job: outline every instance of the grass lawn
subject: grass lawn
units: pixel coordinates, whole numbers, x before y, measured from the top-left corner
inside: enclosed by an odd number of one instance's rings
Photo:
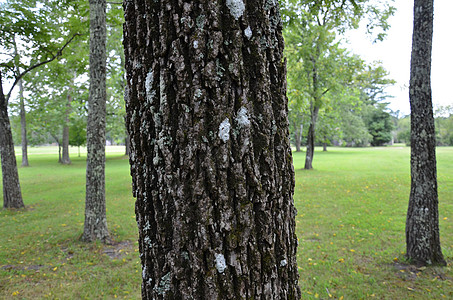
[[[409,147],[353,149],[330,148],[328,152],[316,152],[314,163],[315,170],[303,171],[304,153],[293,153],[296,176],[295,204],[297,208],[298,260],[302,299],[453,299],[453,148],[438,148],[439,211],[442,247],[449,266],[418,269],[404,264],[405,238],[404,227],[410,184],[409,161]],[[78,241],[83,229],[84,216],[86,151],[82,150],[82,157],[77,157],[77,148],[71,149],[71,166],[58,165],[58,149],[54,147],[29,149],[30,168],[19,168],[23,196],[27,209],[23,211],[0,210],[0,299],[109,299],[116,298],[139,299],[141,281],[134,207],[131,189],[128,160],[123,156],[124,147],[109,147],[106,169],[107,210],[108,226],[117,244],[108,246],[100,244],[86,244]]]

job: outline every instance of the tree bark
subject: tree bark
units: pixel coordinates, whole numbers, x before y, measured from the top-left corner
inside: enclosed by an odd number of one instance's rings
[[[295,210],[292,197],[294,189],[294,175],[289,139],[285,73],[286,67],[282,53],[283,47],[282,28],[277,1],[261,1],[244,3],[240,0],[202,0],[187,2],[166,0],[156,1],[124,1],[125,16],[124,41],[127,73],[126,102],[126,120],[131,142],[130,162],[139,231],[139,244],[142,267],[142,299],[300,299],[296,261]]]
[[[435,142],[435,130],[432,103],[431,86],[430,80],[433,25],[433,0],[414,0],[414,25],[412,45],[410,89],[411,121],[411,187],[406,226],[406,242],[408,259],[417,265],[446,264],[442,254],[439,237],[438,212],[438,199]]]
[[[315,106],[311,115],[310,125],[308,130],[307,139],[307,146],[305,164],[304,169],[309,170],[309,169],[313,169],[313,160],[315,145],[315,129],[319,111],[319,107]]]
[[[67,165],[71,164],[71,162],[69,154],[69,117],[71,109],[72,95],[71,96],[72,89],[70,89],[67,96],[67,101],[66,105],[65,118],[63,127],[62,140],[62,154],[61,163]]]
[[[2,75],[0,71],[0,150],[2,170],[3,196],[3,208],[23,208],[24,206],[21,191],[17,167],[17,165],[10,123],[8,115],[7,101],[3,92],[2,79]]]
[[[125,143],[125,155],[130,155],[130,139],[129,134],[126,130]]]
[[[89,0],[90,10],[90,83],[88,109],[87,132],[87,159],[86,182],[86,198],[84,232],[83,231],[82,240],[89,242],[97,240],[108,243],[110,239],[107,227],[105,197],[105,145],[106,141],[105,134],[106,110],[106,0]]]

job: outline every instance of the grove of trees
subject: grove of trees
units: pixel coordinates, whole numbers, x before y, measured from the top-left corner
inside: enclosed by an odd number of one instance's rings
[[[342,35],[347,29],[357,28],[360,21],[366,18],[377,24],[370,33],[375,35],[377,40],[383,39],[388,26],[387,20],[394,12],[394,8],[384,1],[384,5],[363,1],[328,1],[324,2],[297,0],[287,0],[284,4],[287,25],[285,29],[286,54],[288,58],[288,95],[290,103],[290,119],[296,150],[300,151],[302,136],[306,137],[306,154],[305,169],[312,169],[315,143],[321,143],[325,146],[332,143],[343,144],[351,146],[382,145],[392,140],[391,133],[393,129],[390,115],[387,111],[385,100],[387,96],[384,91],[385,87],[393,83],[393,80],[386,78],[388,74],[380,64],[368,65],[359,57],[350,53],[343,45]]]
[[[313,169],[314,145],[361,146],[380,146],[397,141],[411,145],[411,188],[406,226],[407,258],[418,265],[446,264],[440,248],[435,145],[453,145],[453,108],[444,106],[433,112],[430,83],[433,1],[414,0],[414,25],[410,89],[411,116],[402,116],[388,109],[386,87],[394,83],[380,62],[368,63],[345,47],[343,34],[367,19],[370,39],[382,40],[394,11],[390,1],[344,0],[297,0],[245,2],[241,0],[153,1],[133,0],[120,3],[103,0],[71,1],[8,0],[0,3],[0,145],[4,209],[24,208],[14,146],[21,144],[22,167],[29,167],[28,146],[55,143],[59,149],[59,164],[71,164],[69,146],[87,146],[86,201],[83,241],[112,241],[107,228],[105,189],[105,140],[126,144],[130,160],[142,269],[142,295],[144,299],[298,299],[297,239],[295,235],[294,172],[292,163],[291,142],[299,152],[306,145],[305,169]]]

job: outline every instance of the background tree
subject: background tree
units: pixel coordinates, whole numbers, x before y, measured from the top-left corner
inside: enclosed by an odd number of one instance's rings
[[[74,114],[71,120],[71,126],[69,129],[69,145],[78,147],[78,155],[80,158],[80,147],[84,145],[86,145],[86,123],[87,125],[86,118],[84,112],[80,112],[79,114]]]
[[[74,33],[63,45],[48,38],[45,28],[41,31],[41,24],[36,20],[43,20],[32,16],[42,16],[35,6],[32,10],[28,5],[24,10],[19,5],[19,11],[16,6],[11,7],[5,3],[0,3],[0,17],[2,28],[0,36],[0,40],[6,49],[11,49],[11,35],[13,38],[13,43],[16,33],[20,33],[27,38],[25,41],[32,50],[34,54],[34,58],[29,65],[24,67],[22,73],[18,74],[14,72],[18,70],[14,60],[6,58],[6,61],[2,61],[0,72],[0,84],[2,85],[0,103],[0,140],[3,184],[3,191],[4,207],[9,208],[19,208],[24,206],[21,194],[18,174],[11,129],[8,113],[8,104],[12,91],[18,82],[22,79],[25,74],[54,60],[58,57],[62,55],[63,50],[71,43],[78,34]],[[12,86],[5,96],[3,92],[3,81],[4,79],[2,74],[7,74],[8,78],[13,81]],[[34,3],[34,1],[27,1],[27,3]]]
[[[352,75],[363,62],[350,55],[340,46],[340,39],[337,33],[343,33],[346,29],[356,28],[361,20],[368,16],[370,31],[380,29],[384,31],[388,28],[386,19],[393,14],[394,9],[385,2],[381,5],[377,5],[369,1],[321,1],[290,0],[284,1],[287,23],[285,38],[289,45],[287,53],[295,52],[287,57],[293,59],[288,64],[299,64],[298,68],[289,67],[289,70],[299,69],[297,76],[290,73],[289,77],[306,77],[302,80],[289,80],[291,92],[296,88],[290,84],[302,84],[308,103],[309,110],[305,169],[313,169],[312,165],[316,135],[316,127],[320,113],[322,114],[323,106],[328,106],[332,98],[327,94],[343,89],[345,85],[349,85]],[[383,39],[384,32],[379,32],[376,39]],[[323,129],[329,128],[326,123]],[[325,117],[325,121],[333,119]]]
[[[24,90],[23,79],[20,79],[18,83],[19,89],[19,105],[20,111],[19,115],[20,115],[21,134],[22,156],[22,161],[21,166],[25,167],[29,166],[28,157],[28,144],[27,137],[26,114],[25,107]],[[15,36],[13,37],[14,57],[14,62],[16,69],[16,74],[21,74],[20,65],[20,55],[18,51],[18,47],[16,41]]]
[[[453,106],[441,106],[436,109],[435,114],[436,135],[436,139],[437,145],[444,146],[453,146]]]
[[[372,137],[370,142],[372,146],[381,146],[388,142],[392,141],[392,132],[394,128],[393,122],[390,113],[386,112],[385,108],[387,104],[380,103],[375,105],[367,105],[363,112],[363,118],[366,125],[369,133]]]
[[[244,2],[240,0],[201,0],[188,2],[158,1],[125,1],[125,28],[124,39],[127,75],[126,118],[131,140],[130,161],[136,207],[142,268],[142,295],[145,299],[298,299],[300,295],[296,262],[295,210],[293,202],[294,177],[289,139],[285,71],[282,28],[277,1]]]
[[[2,73],[0,70],[0,150],[2,170],[3,196],[3,208],[23,208],[24,206],[20,186],[13,141],[7,107],[8,103],[3,91],[3,84]]]
[[[106,93],[106,0],[90,0],[90,88],[88,106],[87,135],[87,155],[86,188],[85,219],[82,240],[88,242],[99,240],[103,242],[109,242],[110,238],[107,226],[105,196],[105,145]]]
[[[431,85],[430,81],[433,25],[433,0],[414,0],[414,22],[411,61],[410,85],[409,90],[411,113],[411,187],[406,226],[406,247],[408,259],[418,265],[428,265],[435,264],[446,265],[440,245],[438,218],[438,203],[435,130],[432,104]]]

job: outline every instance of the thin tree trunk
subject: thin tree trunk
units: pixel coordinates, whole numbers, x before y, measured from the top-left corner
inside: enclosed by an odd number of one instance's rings
[[[318,119],[320,97],[319,92],[318,72],[317,65],[320,55],[320,48],[319,43],[320,39],[319,38],[316,47],[316,55],[311,57],[312,69],[312,81],[313,97],[310,109],[311,113],[310,120],[310,124],[307,135],[307,147],[305,163],[304,169],[308,170],[313,169],[313,161],[315,145],[316,127],[317,117]]]
[[[130,159],[139,235],[139,244],[142,267],[142,299],[300,299],[296,261],[295,210],[293,203],[294,179],[288,127],[285,72],[286,68],[282,55],[283,41],[277,1],[244,2],[240,1],[203,0],[180,2],[167,0],[157,1],[124,1],[126,21],[124,35],[127,77],[126,99],[127,125],[131,140]]]
[[[90,89],[87,126],[87,160],[86,183],[86,200],[84,229],[82,240],[89,242],[97,240],[104,242],[110,242],[109,232],[107,228],[105,196],[105,146],[106,140],[105,136],[106,104],[106,0],[90,0]]]
[[[327,142],[327,137],[325,136],[324,135],[323,149],[324,152],[327,151],[327,143],[326,140]]]
[[[22,208],[24,207],[19,180],[17,165],[10,123],[8,115],[7,101],[3,92],[2,81],[2,75],[0,71],[0,150],[2,170],[3,196],[3,208]]]
[[[61,163],[67,165],[71,164],[71,161],[69,155],[69,117],[71,109],[72,95],[71,96],[72,89],[73,88],[70,88],[68,93],[66,106],[65,117],[63,128],[62,143],[62,156]]]
[[[27,131],[26,116],[24,98],[24,91],[23,86],[22,79],[17,83],[19,84],[20,106],[20,115],[21,131],[21,135],[22,157],[22,161],[21,166],[25,167],[29,167],[28,154],[28,148]]]
[[[24,98],[24,91],[23,82],[21,78],[18,82],[19,88],[19,98],[20,114],[21,134],[22,156],[22,161],[21,166],[25,167],[29,166],[28,157],[28,152],[27,150],[28,146],[27,137],[26,120],[26,116]],[[17,74],[21,74],[19,65],[20,59],[18,51],[16,42],[14,36],[13,42],[14,40],[14,53],[15,57],[14,61]]]
[[[62,149],[61,144],[57,138],[58,149],[59,153],[58,151],[59,157],[58,162],[61,163],[62,163]]]
[[[297,125],[294,127],[296,127],[295,134],[295,140],[296,152],[300,152],[301,150],[301,142],[303,126],[302,123],[299,128],[299,130]]]
[[[319,108],[315,106],[312,113],[311,118],[310,125],[308,130],[307,139],[307,146],[305,164],[304,169],[313,169],[312,162],[313,164],[313,160],[315,145],[315,131],[317,119],[318,118]]]
[[[431,74],[431,60],[433,25],[433,0],[414,0],[414,24],[411,61],[410,95],[411,113],[411,187],[406,226],[406,243],[408,259],[417,265],[446,264],[441,250],[439,234],[438,213],[438,199],[435,142],[435,130],[432,103],[431,86],[430,78]]]

